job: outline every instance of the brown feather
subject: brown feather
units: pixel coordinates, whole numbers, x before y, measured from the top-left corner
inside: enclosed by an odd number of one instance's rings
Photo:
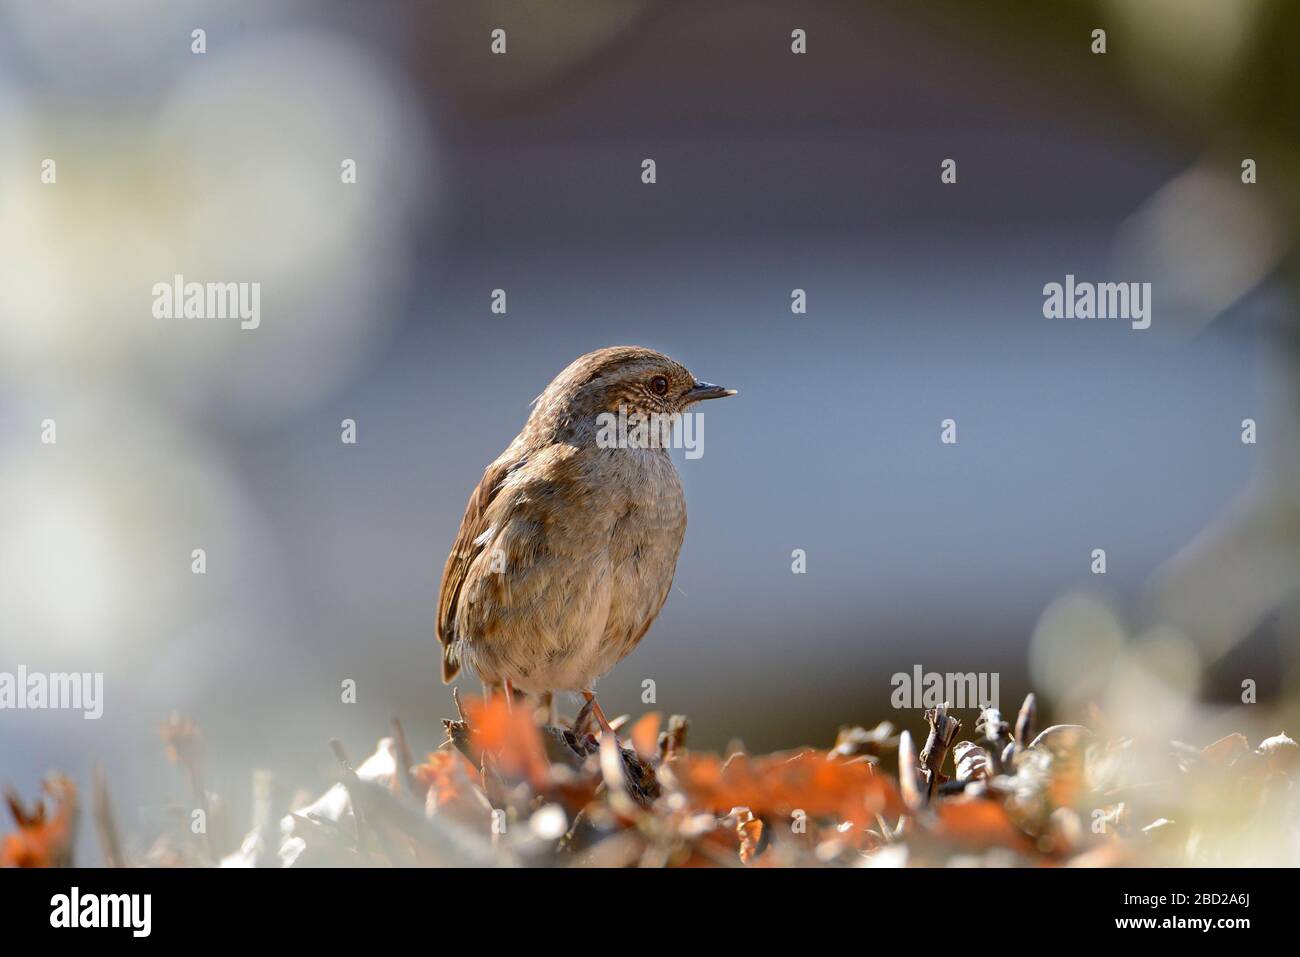
[[[504,479],[513,469],[521,465],[522,461],[511,462],[504,456],[488,466],[469,500],[455,541],[444,568],[441,582],[436,630],[437,636],[443,647],[442,660],[442,681],[449,684],[460,670],[455,644],[456,639],[455,626],[458,598],[472,563],[485,546],[475,543],[486,529],[486,513]]]
[[[715,390],[704,398],[733,393],[700,383],[684,366],[653,350],[627,346],[598,350],[574,361],[540,394],[523,428],[503,454],[486,469],[468,504],[442,576],[436,630],[442,646],[442,678],[449,683],[466,663],[486,682],[511,681],[516,689],[531,693],[586,690],[641,641],[667,598],[686,525],[685,501],[679,479],[666,448],[599,444],[598,433],[601,414],[671,415],[693,404],[697,387]]]

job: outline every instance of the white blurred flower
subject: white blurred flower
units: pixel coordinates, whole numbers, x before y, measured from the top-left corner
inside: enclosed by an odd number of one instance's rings
[[[1029,656],[1030,673],[1035,689],[1044,692],[1052,699],[1073,702],[1085,702],[1099,693],[1113,664],[1122,652],[1125,640],[1125,628],[1112,608],[1098,597],[1081,592],[1071,592],[1055,600],[1041,615],[1032,638]]]
[[[1205,161],[1172,180],[1153,195],[1119,228],[1113,251],[1116,273],[1153,283],[1159,313],[1152,329],[1162,334],[1194,335],[1267,278],[1279,263],[1290,243],[1290,228],[1283,216],[1268,204],[1267,195],[1240,183],[1238,168],[1233,160]]]
[[[234,599],[239,572],[265,576],[270,549],[252,509],[218,456],[187,431],[120,394],[101,393],[39,405],[31,401],[11,409],[13,429],[0,437],[0,528],[0,621],[4,622],[3,652],[11,661],[36,660],[83,670],[88,660],[122,662],[160,657],[175,640],[219,621],[236,622],[241,611]],[[192,550],[202,546],[209,556],[207,576],[192,573]],[[243,629],[232,627],[211,653],[227,654]],[[40,443],[42,418],[55,420],[57,443]],[[189,669],[201,672],[202,659],[194,659]]]
[[[13,378],[71,386],[74,375],[113,376],[140,390],[163,387],[173,398],[209,414],[255,414],[260,422],[317,399],[344,380],[398,316],[413,216],[431,164],[429,144],[412,102],[372,58],[350,41],[323,34],[280,34],[199,58],[183,73],[154,120],[126,110],[109,121],[53,103],[19,105],[8,95],[13,164],[0,179],[0,206],[8,226],[0,237],[0,314],[0,369]],[[192,282],[260,282],[262,323],[255,331],[221,320],[158,319],[152,313],[152,286],[180,274]],[[47,156],[58,161],[57,184],[39,182],[40,162]],[[357,162],[357,184],[340,181],[345,158]]]

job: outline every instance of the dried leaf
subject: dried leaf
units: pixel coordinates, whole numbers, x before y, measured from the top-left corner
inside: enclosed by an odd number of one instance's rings
[[[899,755],[899,777],[902,800],[907,808],[912,811],[918,811],[924,804],[924,797],[913,739],[909,731],[905,730],[900,734]]]
[[[680,751],[684,750],[687,733],[689,729],[689,721],[684,715],[672,715],[669,720],[667,730],[660,734],[659,741],[659,753],[661,761],[669,761],[674,759]]]
[[[77,811],[76,788],[66,776],[54,775],[41,784],[45,796],[30,813],[24,808],[18,795],[10,790],[6,796],[10,811],[18,827],[17,831],[6,836],[0,847],[0,867],[48,868],[71,865]]]
[[[956,744],[953,750],[957,781],[966,782],[983,779],[990,777],[991,759],[988,751],[973,742],[965,741]]]
[[[754,817],[753,813],[746,807],[738,817],[735,829],[740,842],[739,856],[742,863],[750,864],[758,853],[762,837],[763,825],[762,821]]]
[[[427,791],[425,799],[427,814],[431,815],[448,806],[460,802],[473,800],[476,788],[474,767],[456,750],[440,750],[427,755],[425,762],[412,768],[412,776]]]
[[[644,761],[650,761],[658,757],[658,741],[661,718],[659,712],[649,712],[641,717],[633,726],[630,733],[631,743],[638,756]]]
[[[762,757],[736,755],[724,765],[715,755],[693,755],[679,759],[672,769],[673,777],[696,805],[721,813],[738,806],[750,807],[756,815],[788,817],[798,809],[810,816],[827,816],[865,826],[874,823],[876,814],[894,815],[902,811],[902,803],[892,782],[875,772],[868,762],[829,760],[829,753],[809,750],[791,756],[779,754]]]
[[[491,755],[498,770],[512,776],[525,778],[535,791],[544,791],[549,783],[549,767],[538,728],[527,709],[509,707],[504,696],[495,695],[487,700],[471,697],[466,700],[464,706],[470,728],[470,746],[476,758],[481,761],[484,754]]]
[[[898,739],[890,722],[886,721],[869,730],[856,726],[844,726],[839,729],[833,751],[837,755],[843,757],[853,757],[868,755],[879,758],[898,747]]]
[[[1300,759],[1300,745],[1283,732],[1261,741],[1256,753],[1265,759],[1270,770],[1283,772],[1289,774],[1294,771]]]
[[[1037,719],[1037,707],[1035,695],[1031,692],[1026,697],[1018,713],[1014,731],[1014,742],[1021,748],[1028,747],[1036,731]]]
[[[934,829],[937,835],[966,850],[981,850],[993,847],[1002,847],[1028,854],[1034,851],[1033,842],[1012,822],[1002,802],[984,797],[963,797],[940,801],[934,808],[938,822]]]
[[[1203,756],[1210,765],[1216,767],[1227,767],[1241,757],[1251,752],[1248,740],[1245,736],[1239,733],[1232,733],[1205,747],[1201,752]]]

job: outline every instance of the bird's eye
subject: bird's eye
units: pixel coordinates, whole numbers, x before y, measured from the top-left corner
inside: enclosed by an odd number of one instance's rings
[[[667,393],[669,384],[667,378],[661,375],[653,377],[650,381],[650,388],[653,393],[657,395],[662,396]]]

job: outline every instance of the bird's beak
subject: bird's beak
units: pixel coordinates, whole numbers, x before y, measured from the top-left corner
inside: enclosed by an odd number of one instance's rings
[[[696,381],[693,387],[685,395],[686,402],[694,402],[709,399],[713,399],[731,396],[738,394],[736,390],[701,381]]]

